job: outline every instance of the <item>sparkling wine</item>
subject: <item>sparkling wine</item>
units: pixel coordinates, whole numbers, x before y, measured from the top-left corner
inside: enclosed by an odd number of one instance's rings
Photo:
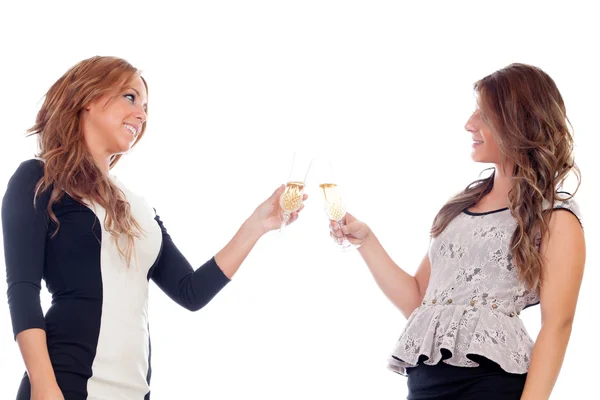
[[[335,184],[329,183],[325,183],[319,185],[323,193],[325,201],[325,210],[328,217],[332,220],[337,221],[341,221],[344,217],[346,213],[341,197],[338,186]]]
[[[302,182],[293,181],[287,183],[286,188],[284,192],[280,198],[280,205],[282,209],[285,213],[291,213],[297,211],[301,207],[304,187],[304,183]]]

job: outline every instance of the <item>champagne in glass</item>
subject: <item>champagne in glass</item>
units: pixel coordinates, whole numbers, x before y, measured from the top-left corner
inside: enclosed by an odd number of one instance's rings
[[[326,158],[322,158],[315,161],[315,172],[318,176],[320,189],[323,196],[325,212],[327,216],[330,220],[335,221],[340,229],[344,224],[344,219],[346,215],[346,208],[342,198],[340,188],[334,175],[331,160]],[[340,244],[344,250],[355,247],[352,243],[350,243],[342,231],[342,240]]]
[[[331,183],[323,183],[319,185],[322,192],[325,203],[325,209],[326,213],[330,220],[337,221],[335,222],[342,221],[346,213],[337,184]]]
[[[305,186],[306,175],[310,167],[311,160],[303,154],[299,153],[294,153],[292,167],[287,182],[286,187],[280,198],[280,206],[282,214],[282,223],[280,229],[280,233],[282,233],[287,225],[292,213],[298,211],[302,205]]]

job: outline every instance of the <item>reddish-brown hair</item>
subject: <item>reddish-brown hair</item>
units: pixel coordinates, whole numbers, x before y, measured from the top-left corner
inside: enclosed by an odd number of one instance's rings
[[[124,194],[95,163],[87,146],[82,130],[82,113],[85,107],[103,95],[118,91],[140,72],[126,61],[120,58],[96,56],[82,61],[71,68],[57,81],[51,86],[37,115],[35,125],[28,130],[29,135],[37,134],[39,151],[37,156],[44,161],[44,175],[36,187],[36,194],[52,188],[50,199],[47,210],[50,218],[56,225],[55,235],[61,225],[51,207],[67,193],[76,201],[83,202],[91,201],[106,209],[105,227],[115,239],[119,250],[129,264],[134,254],[134,242],[141,232],[141,228],[133,216]],[[121,157],[121,154],[113,156],[110,162],[110,168],[114,167]],[[144,134],[146,127],[145,121],[135,141],[134,146]],[[125,245],[121,246],[119,238],[122,234],[125,239]],[[147,91],[146,81],[142,77],[143,81]]]

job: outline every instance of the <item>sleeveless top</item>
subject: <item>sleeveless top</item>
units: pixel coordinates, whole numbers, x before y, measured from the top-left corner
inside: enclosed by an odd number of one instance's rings
[[[431,366],[441,361],[451,365],[465,367],[475,367],[479,365],[466,356],[473,354],[485,357],[499,364],[505,372],[522,374],[527,372],[534,343],[528,334],[519,315],[523,309],[539,303],[539,291],[531,291],[518,278],[510,246],[511,237],[518,224],[508,208],[484,213],[476,213],[465,210],[451,221],[442,233],[431,240],[428,253],[431,265],[431,273],[428,286],[422,303],[411,315],[388,360],[388,369],[406,376],[406,368],[416,366],[421,355],[427,359],[423,362]],[[555,202],[553,209],[565,209],[573,213],[581,223],[579,207],[573,199],[563,200],[571,195],[559,192],[560,199]],[[544,208],[549,209],[549,201]],[[442,358],[442,348],[446,354]]]

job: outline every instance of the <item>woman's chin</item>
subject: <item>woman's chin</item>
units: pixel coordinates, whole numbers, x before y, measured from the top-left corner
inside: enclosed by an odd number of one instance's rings
[[[116,146],[109,152],[114,156],[119,155],[123,155],[129,152],[130,152],[131,148],[130,146]]]
[[[118,149],[120,154],[126,153],[130,151],[134,144],[134,141],[129,141],[127,142],[119,143]]]

